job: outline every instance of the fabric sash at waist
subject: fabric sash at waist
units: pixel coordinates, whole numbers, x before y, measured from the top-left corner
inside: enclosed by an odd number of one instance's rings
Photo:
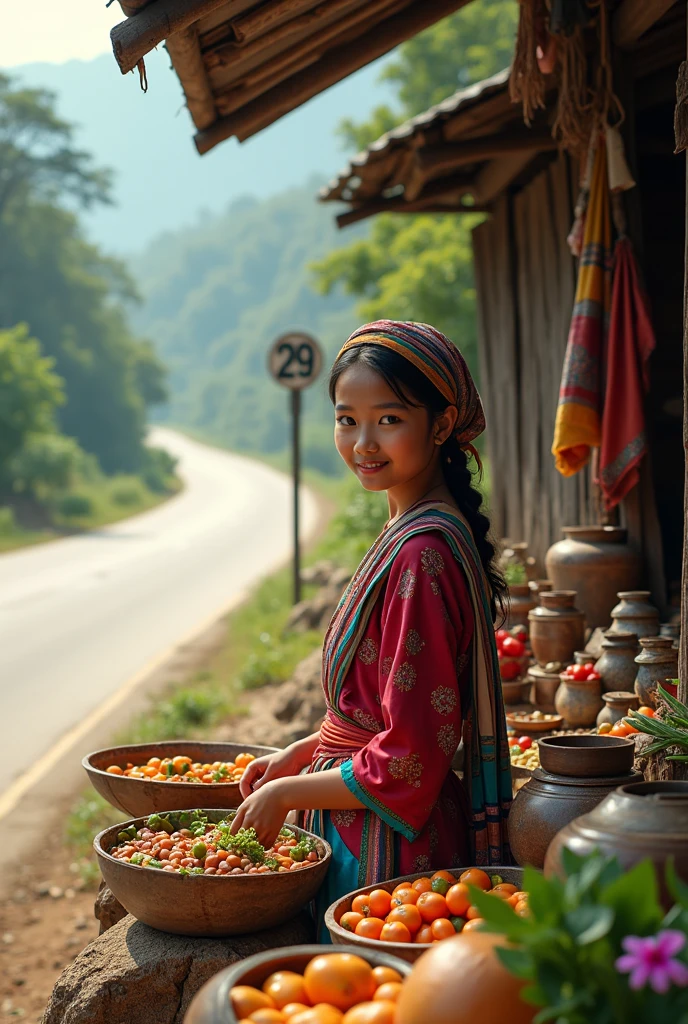
[[[328,757],[333,758],[344,758],[349,757],[365,747],[373,737],[375,733],[349,722],[342,720],[335,716],[329,710],[321,726],[319,744],[314,756],[316,758]]]

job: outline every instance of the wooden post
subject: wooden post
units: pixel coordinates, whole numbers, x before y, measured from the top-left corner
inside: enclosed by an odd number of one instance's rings
[[[676,0],[623,0],[614,15],[612,23],[612,35],[614,44],[622,49],[630,49],[640,37],[673,6]]]
[[[217,113],[212,93],[199,48],[196,26],[192,26],[169,37],[166,42],[166,47],[174,68],[180,80],[186,97],[187,107],[197,129],[201,130],[212,124],[216,118]]]
[[[683,423],[684,469],[684,523],[681,601],[681,629],[679,649],[679,675],[678,696],[681,701],[688,702],[688,460],[686,456],[688,449],[688,166],[687,164],[686,183],[686,244],[684,260],[683,389],[684,406]],[[684,154],[678,158],[686,160],[685,151],[688,144],[688,138],[678,138],[680,130],[685,129],[686,117],[680,118],[678,108],[688,100],[688,95],[684,94],[686,87],[686,65],[685,61],[679,72],[677,88],[676,149]]]
[[[294,537],[293,582],[293,597],[294,605],[299,604],[301,597],[300,538],[299,493],[301,472],[300,439],[301,390],[292,390],[291,393],[292,429],[293,473],[293,527]]]

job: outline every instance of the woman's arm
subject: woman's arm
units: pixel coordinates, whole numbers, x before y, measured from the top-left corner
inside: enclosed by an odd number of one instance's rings
[[[315,733],[293,743],[284,749],[272,754],[254,760],[247,767],[240,781],[240,791],[243,799],[273,780],[287,776],[297,776],[302,769],[311,763],[312,757],[319,741],[319,733]]]

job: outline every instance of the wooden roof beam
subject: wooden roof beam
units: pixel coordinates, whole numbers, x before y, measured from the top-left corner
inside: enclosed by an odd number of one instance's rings
[[[533,159],[536,154],[532,151],[526,151],[493,160],[478,174],[475,180],[475,193],[476,202],[487,205],[494,201],[527,166]]]
[[[381,213],[395,213],[416,214],[420,213],[433,214],[445,213],[450,214],[475,213],[487,212],[489,208],[485,206],[463,206],[459,203],[443,202],[439,200],[433,200],[426,203],[419,202],[409,203],[401,199],[385,201],[381,200],[365,204],[337,216],[336,221],[339,228],[343,228]]]
[[[231,26],[236,41],[241,44],[248,43],[264,35],[279,26],[309,11],[318,4],[320,0],[273,0],[263,4],[232,21]]]
[[[123,75],[135,68],[138,62],[161,42],[174,34],[188,28],[200,19],[227,4],[227,0],[156,0],[156,2],[144,7],[133,16],[113,27],[110,34],[114,54]]]
[[[623,0],[613,16],[612,27],[612,37],[615,44],[622,49],[630,49],[644,33],[654,25],[674,4],[677,0]]]
[[[197,129],[202,130],[212,124],[218,115],[199,47],[196,28],[193,26],[168,37],[166,47],[175,70],[182,85],[186,100],[188,110]]]
[[[220,119],[207,130],[197,133],[195,140],[198,151],[202,154],[233,135],[243,141],[344,78],[382,56],[407,39],[462,7],[468,0],[423,0],[422,4],[407,7],[373,28],[359,39],[356,46],[346,43],[327,52],[321,61],[280,84],[233,115]]]

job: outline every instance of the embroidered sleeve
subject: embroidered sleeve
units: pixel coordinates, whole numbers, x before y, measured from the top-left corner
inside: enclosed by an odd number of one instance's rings
[[[459,680],[473,631],[473,618],[466,582],[446,542],[438,535],[429,532],[409,539],[401,548],[387,582],[383,607],[378,679],[384,728],[349,762],[342,766],[342,776],[349,789],[384,821],[411,841],[419,834],[439,796],[460,739],[462,719]]]

